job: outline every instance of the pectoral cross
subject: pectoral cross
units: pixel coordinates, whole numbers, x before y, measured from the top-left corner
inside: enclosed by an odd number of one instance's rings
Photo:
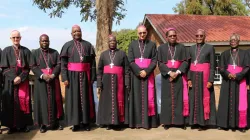
[[[144,58],[142,56],[138,59],[140,59],[140,62],[142,62]]]
[[[195,65],[195,67],[198,61],[196,59],[194,62]]]
[[[47,70],[48,73],[50,70],[50,68],[49,67],[46,68]]]
[[[236,64],[234,62],[233,64],[234,70],[236,68]]]
[[[113,68],[114,64],[112,63],[111,62],[110,67]]]
[[[21,64],[21,60],[19,59],[17,59],[18,66],[19,65]]]
[[[175,60],[173,59],[171,61],[173,67],[175,63]]]
[[[82,62],[83,61],[83,57],[81,55],[80,57],[80,61]]]

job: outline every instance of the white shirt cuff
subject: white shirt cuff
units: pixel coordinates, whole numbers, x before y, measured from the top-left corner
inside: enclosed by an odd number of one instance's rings
[[[43,79],[43,74],[41,74],[40,79]]]
[[[168,74],[169,75],[172,71],[169,71]]]
[[[176,73],[181,74],[181,71],[179,70],[177,70]]]

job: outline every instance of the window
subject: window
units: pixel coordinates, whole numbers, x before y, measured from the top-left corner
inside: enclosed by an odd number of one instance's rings
[[[221,54],[219,53],[215,53],[215,73],[214,80],[214,84],[221,84],[222,80],[222,78],[219,71],[219,66]]]

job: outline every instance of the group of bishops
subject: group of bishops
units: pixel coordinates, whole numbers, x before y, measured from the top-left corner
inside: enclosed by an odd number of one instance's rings
[[[82,31],[78,25],[73,25],[71,34],[73,39],[65,43],[60,54],[55,50],[49,47],[50,43],[49,36],[45,34],[41,35],[39,39],[40,47],[32,51],[20,44],[21,38],[20,32],[16,30],[12,31],[10,38],[13,44],[5,48],[1,52],[0,72],[1,96],[1,111],[0,118],[2,126],[8,127],[8,135],[17,132],[30,132],[29,125],[38,125],[41,133],[45,133],[48,129],[57,130],[63,130],[62,122],[74,132],[80,130],[91,131],[91,124],[96,122],[100,127],[104,127],[108,130],[113,129],[120,129],[125,126],[137,129],[141,128],[148,129],[158,127],[161,123],[166,130],[172,127],[180,127],[185,130],[188,125],[201,131],[213,126],[226,130],[230,129],[234,131],[237,129],[243,132],[250,126],[250,96],[248,96],[249,82],[250,51],[239,49],[240,35],[232,34],[229,43],[231,48],[222,53],[220,63],[218,68],[223,78],[218,108],[216,112],[214,85],[215,63],[215,51],[213,46],[205,43],[206,34],[204,30],[200,29],[195,34],[196,44],[190,47],[186,47],[182,44],[177,42],[177,30],[169,27],[166,32],[167,43],[163,44],[157,48],[155,43],[147,39],[147,28],[141,25],[137,29],[138,39],[131,42],[128,49],[128,54],[118,48],[115,35],[109,35],[108,40],[109,48],[101,53],[97,69],[96,67],[95,52],[93,46],[87,41],[82,39]],[[161,112],[158,116],[154,71],[158,63],[161,76]],[[34,87],[34,105],[32,110],[31,101],[31,90],[29,86],[29,75],[31,69],[35,76]],[[97,79],[97,94],[99,101],[98,111],[96,117],[93,89],[93,84]],[[59,79],[61,73],[61,80],[65,86],[65,105],[63,108],[63,101]]]

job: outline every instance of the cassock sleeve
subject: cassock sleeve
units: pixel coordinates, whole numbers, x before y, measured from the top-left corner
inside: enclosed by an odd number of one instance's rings
[[[129,45],[128,54],[128,60],[130,64],[130,67],[132,71],[134,74],[134,75],[139,76],[140,74],[141,68],[135,63],[135,59],[133,49],[133,42]]]
[[[182,63],[178,70],[182,71],[180,72],[182,73],[186,73],[187,72],[188,64],[187,56],[185,46],[179,46],[181,47],[181,51],[179,52],[182,52],[178,55],[180,55],[180,60],[181,58]]]
[[[187,47],[185,48],[186,52],[187,62],[188,63],[187,72],[187,79],[190,80],[191,78],[190,68],[191,62],[191,56],[190,51],[191,47]]]
[[[68,57],[68,51],[69,45],[66,43],[63,47],[60,54],[61,68],[62,82],[67,81],[68,81],[68,70],[67,68],[69,55]]]
[[[34,74],[34,76],[35,74],[37,78],[41,78],[40,77],[43,73],[40,69],[37,63],[37,61],[36,57],[40,58],[39,57],[37,53],[36,55],[36,51],[32,51],[32,53],[30,59],[30,66],[31,70]]]
[[[24,57],[25,65],[20,75],[18,76],[20,77],[22,82],[26,80],[29,76],[30,68],[30,60],[31,54],[30,50],[26,49],[24,51],[25,59]]]
[[[123,59],[124,57],[124,62],[125,76],[125,86],[131,87],[130,86],[130,71],[128,59],[126,54],[124,52],[124,56]]]
[[[147,76],[148,76],[153,72],[154,72],[155,67],[156,69],[157,59],[157,50],[156,45],[154,42],[153,44],[152,48],[153,46],[151,53],[151,57],[152,55],[150,66],[149,64],[148,68],[144,69],[146,72]]]
[[[248,63],[248,53],[247,55],[246,51],[242,51],[244,52],[243,55],[238,55],[241,56],[245,56],[241,58],[243,58],[243,66],[242,64],[243,70],[241,72],[236,74],[236,80],[240,81],[244,78],[245,78],[246,75],[249,70]]]
[[[210,55],[210,71],[209,80],[208,81],[212,83],[214,82],[215,68],[215,50],[213,46],[211,46]]]
[[[103,57],[103,53],[102,53],[99,59],[98,67],[97,78],[97,88],[102,88],[102,79],[104,66]]]
[[[223,78],[228,80],[229,79],[228,76],[230,73],[231,72],[227,71],[227,69],[228,65],[226,59],[227,61],[226,57],[225,52],[221,54],[220,62],[219,66],[220,70],[220,73]]]
[[[61,66],[59,54],[56,50],[55,53],[55,61],[54,59],[55,63],[55,66],[52,73],[53,75],[54,73],[55,77],[58,77],[60,73],[61,69],[61,67],[59,66]]]
[[[94,48],[92,45],[91,50],[92,61],[91,66],[91,82],[97,81],[96,80],[96,61],[95,57],[96,57]]]
[[[10,53],[8,50],[8,48],[5,48],[2,53],[1,58],[1,63],[0,65],[2,69],[3,73],[3,75],[8,77],[11,81],[15,79],[14,78],[18,75],[16,75],[15,68],[10,68],[9,64],[9,60],[10,61],[8,56]]]
[[[168,54],[163,54],[162,48],[164,47],[159,47],[158,52],[158,56],[157,54],[158,58],[158,66],[160,71],[163,76],[167,76],[169,71],[171,70],[164,64],[167,62],[164,62],[163,57],[163,55],[167,55]]]

